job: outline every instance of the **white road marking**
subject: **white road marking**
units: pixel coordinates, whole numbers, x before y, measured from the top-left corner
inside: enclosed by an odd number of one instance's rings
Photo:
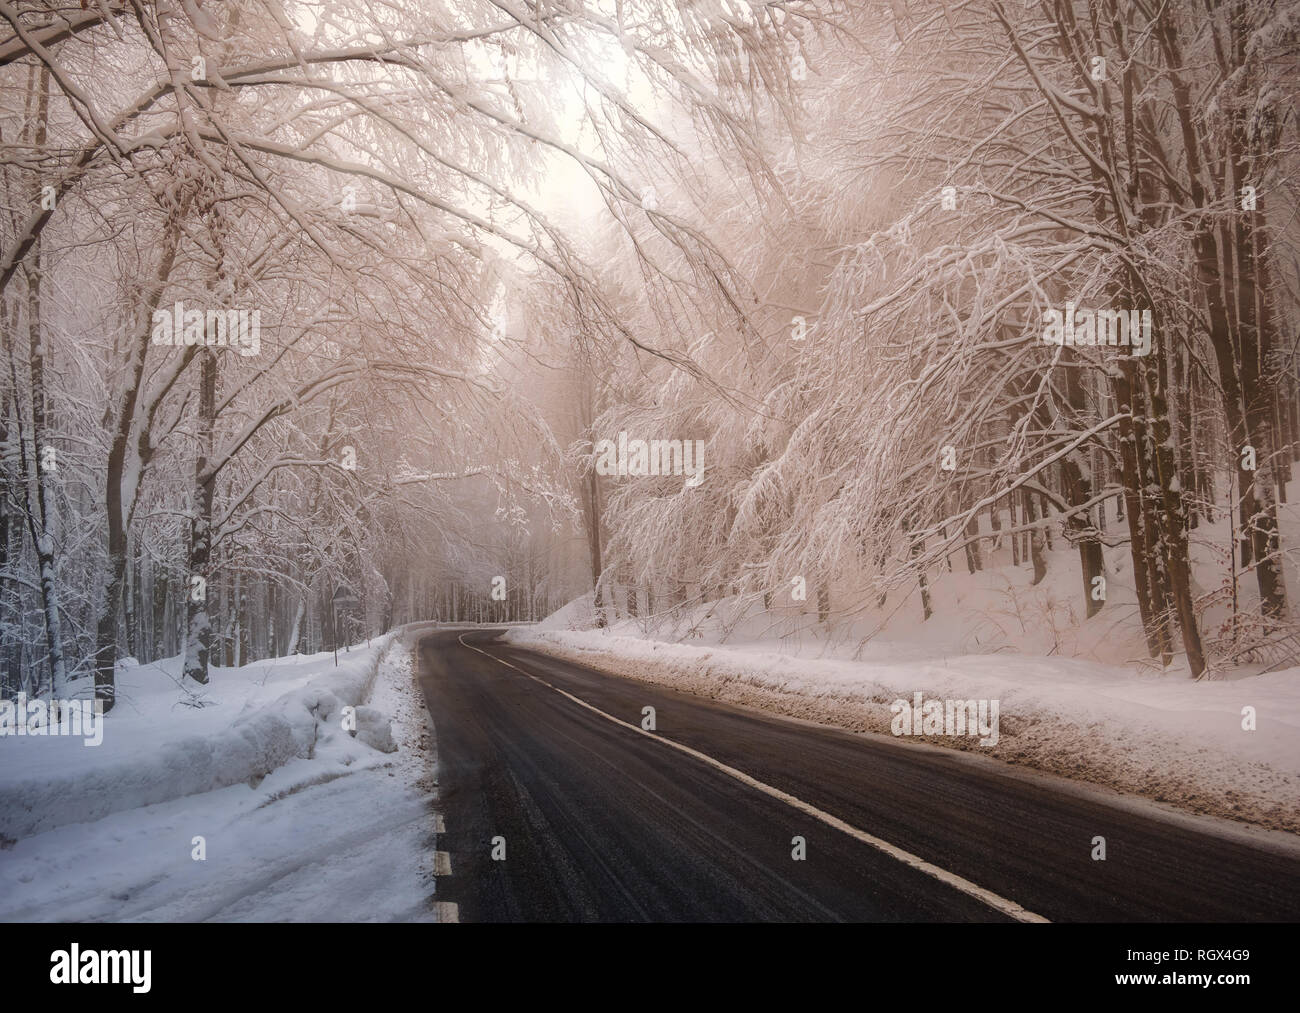
[[[454,902],[435,902],[435,909],[436,918],[439,923],[459,923],[459,919],[458,904]]]
[[[438,834],[442,834],[446,833],[444,819],[441,813],[436,813],[434,817],[434,832]]]
[[[434,856],[434,876],[448,876],[452,875],[449,854],[444,851],[435,851]]]
[[[1049,920],[958,875],[926,861],[922,858],[857,828],[821,809],[690,747],[645,730],[639,726],[609,714],[513,664],[465,642],[463,633],[457,640],[464,646],[517,671],[609,721],[691,756],[725,773],[743,783],[787,804],[917,870],[1021,922],[1048,924]]]

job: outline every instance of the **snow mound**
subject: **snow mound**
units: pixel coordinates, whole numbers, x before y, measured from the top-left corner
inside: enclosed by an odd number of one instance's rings
[[[376,709],[358,706],[368,697],[381,658],[395,641],[393,633],[340,654],[336,668],[331,653],[258,662],[238,668],[214,669],[209,686],[193,689],[178,678],[180,659],[122,669],[118,705],[104,717],[103,744],[88,749],[79,737],[0,737],[0,837],[10,842],[69,823],[98,820],[107,815],[245,782],[252,786],[294,758],[327,758],[347,766],[372,750],[395,750],[386,717]],[[344,707],[356,707],[356,735],[344,730]]]
[[[594,594],[589,592],[569,602],[546,618],[530,627],[536,630],[590,630],[597,628],[597,619],[594,607]]]

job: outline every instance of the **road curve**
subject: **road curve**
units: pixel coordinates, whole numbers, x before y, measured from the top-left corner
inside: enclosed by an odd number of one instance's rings
[[[1253,843],[1156,812],[1142,812],[951,754],[771,716],[625,679],[496,642],[500,631],[441,630],[420,641],[420,681],[435,727],[443,825],[438,846],[450,860],[437,886],[439,900],[457,904],[461,921],[1293,921],[1300,917],[1300,850]],[[1091,859],[1095,836],[1106,837],[1107,860]],[[646,706],[655,707],[655,732],[640,729]],[[794,859],[796,836],[804,840],[803,860]]]

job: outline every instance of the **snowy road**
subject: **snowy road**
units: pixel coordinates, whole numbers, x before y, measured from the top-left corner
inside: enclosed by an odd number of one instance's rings
[[[538,654],[492,643],[494,632],[441,631],[420,643],[421,684],[436,726],[444,833],[438,844],[450,857],[450,874],[439,878],[438,898],[458,904],[461,921],[822,920],[1280,921],[1300,918],[1300,850],[1287,840],[1174,814],[968,756],[773,717],[599,673]],[[1106,837],[1107,860],[1093,861],[1093,840]],[[641,731],[645,707],[654,707],[655,731]]]

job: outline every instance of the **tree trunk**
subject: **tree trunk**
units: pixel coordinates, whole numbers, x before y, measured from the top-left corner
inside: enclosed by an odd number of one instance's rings
[[[1119,424],[1119,443],[1124,511],[1130,534],[1130,552],[1137,602],[1150,657],[1163,653],[1163,644],[1157,625],[1154,589],[1150,577],[1148,540],[1144,525],[1145,513],[1142,502],[1142,487],[1139,473],[1137,439],[1134,422],[1136,416],[1133,405],[1134,389],[1132,378],[1134,367],[1130,360],[1123,363],[1113,379],[1117,407],[1122,414]]]
[[[209,586],[212,540],[212,508],[216,474],[210,470],[213,442],[217,364],[215,353],[208,347],[199,352],[200,368],[198,408],[198,436],[199,450],[194,469],[194,502],[190,528],[190,549],[188,566],[191,588],[186,600],[186,634],[183,674],[201,684],[207,684],[213,636],[212,613],[209,603],[212,590]]]
[[[96,623],[95,662],[95,698],[101,701],[106,714],[115,703],[115,667],[117,652],[117,630],[127,549],[126,526],[139,486],[140,468],[133,474],[128,473],[127,464],[135,414],[150,341],[153,312],[157,308],[174,264],[180,240],[180,223],[187,211],[189,202],[183,202],[175,217],[168,223],[156,278],[140,310],[135,332],[130,337],[134,344],[121,396],[106,412],[105,427],[111,428],[112,436],[106,467],[105,503],[106,513],[106,561]],[[125,488],[128,477],[132,480],[130,488]]]
[[[1032,562],[1034,576],[1031,582],[1031,586],[1036,586],[1045,578],[1048,570],[1044,551],[1045,545],[1045,539],[1043,527],[1039,522],[1037,501],[1033,493],[1026,493],[1025,500],[1028,523],[1032,525],[1030,532],[1030,558]]]

